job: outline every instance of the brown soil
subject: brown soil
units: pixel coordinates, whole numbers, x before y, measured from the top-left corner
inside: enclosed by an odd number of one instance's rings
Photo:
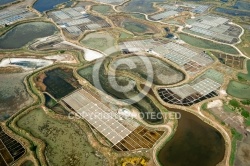
[[[45,84],[44,85],[43,81],[46,77],[46,74],[44,73],[42,73],[36,78],[35,83],[38,89],[43,92],[46,91],[46,87],[47,88]]]

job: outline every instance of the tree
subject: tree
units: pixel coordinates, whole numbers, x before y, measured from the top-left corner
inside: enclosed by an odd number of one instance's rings
[[[242,77],[243,76],[238,75],[238,80],[242,82],[248,81]]]
[[[237,108],[241,107],[240,106],[240,103],[235,99],[233,99],[229,101],[229,104],[234,107]]]
[[[241,114],[244,118],[248,118],[249,116],[249,112],[244,109],[243,108]]]
[[[30,148],[31,151],[36,151],[37,147],[36,145],[32,145]]]
[[[244,105],[250,105],[250,100],[248,99],[244,100],[243,100],[240,102]]]

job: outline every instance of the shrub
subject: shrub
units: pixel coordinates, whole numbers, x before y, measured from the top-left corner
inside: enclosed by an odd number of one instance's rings
[[[234,107],[236,108],[240,107],[240,103],[235,99],[233,99],[229,101],[229,104]]]
[[[250,100],[248,99],[244,100],[243,100],[240,102],[244,105],[250,105]]]
[[[249,112],[244,109],[242,109],[241,114],[243,117],[247,119],[249,116]]]
[[[238,80],[241,82],[246,82],[247,80],[242,77],[243,76],[238,76]]]

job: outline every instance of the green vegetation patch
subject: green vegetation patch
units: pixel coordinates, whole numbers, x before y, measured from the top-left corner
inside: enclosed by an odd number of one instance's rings
[[[28,160],[24,162],[20,165],[23,166],[35,166],[35,165],[32,161]]]
[[[241,103],[244,105],[250,105],[250,100],[248,99],[244,99],[246,100],[242,100]]]
[[[47,115],[42,109],[37,109],[32,111],[20,119],[17,123],[18,126],[25,130],[29,132],[34,136],[42,140],[46,143],[46,151],[45,155],[50,165],[57,166],[67,165],[68,166],[94,166],[92,165],[99,166],[103,166],[104,164],[103,156],[99,154],[97,158],[96,153],[97,153],[89,143],[86,135],[77,125],[67,121],[60,120],[56,120]]]
[[[32,103],[33,99],[32,98],[27,91],[25,86],[23,82],[25,78],[29,73],[30,72],[26,72],[22,73],[12,73],[0,74],[0,121],[3,121],[7,119],[13,114],[25,106],[27,106]]]
[[[53,110],[55,113],[66,116],[70,114],[69,113],[61,104],[57,104],[50,109]]]
[[[243,80],[244,81],[245,80],[250,81],[250,60],[248,60],[247,63],[247,68],[248,74],[240,73],[238,74],[238,78],[240,78],[241,82]]]
[[[230,157],[230,165],[234,165],[235,158],[236,154],[237,142],[238,141],[242,140],[243,136],[234,129],[231,129],[232,137],[232,149]]]
[[[249,117],[249,112],[244,109],[241,110],[241,115],[246,119],[250,118]]]
[[[109,33],[103,32],[94,32],[96,33],[91,33],[86,36],[82,41],[81,39],[81,44],[82,44],[87,47],[93,49],[98,50],[103,52],[109,48],[114,46],[115,42],[115,40]]]
[[[215,43],[211,41],[198,38],[190,36],[191,35],[187,35],[182,33],[183,34],[179,34],[179,35],[181,39],[182,40],[191,45],[197,47],[206,48],[204,49],[218,50],[226,53],[233,54],[238,54],[238,51],[232,47],[231,46]]]
[[[105,14],[108,14],[114,12],[114,11],[111,6],[105,5],[96,5],[92,7],[92,11],[93,10],[99,13],[107,15]]]
[[[130,15],[134,17],[139,19],[146,20],[145,15],[137,13],[131,13]]]
[[[135,75],[142,78],[150,80],[152,79],[154,84],[161,85],[165,85],[174,84],[179,82],[185,79],[185,77],[184,73],[183,73],[167,63],[161,60],[154,57],[133,56],[128,56],[130,57],[123,57],[115,59],[111,64],[111,68],[112,67],[118,70],[116,71],[125,71],[131,73],[131,72]],[[147,67],[152,66],[153,73],[152,74],[153,78],[149,78],[148,72],[149,73],[151,73]],[[132,62],[137,66],[135,68],[131,69],[127,66]]]
[[[242,42],[237,45],[237,46],[243,53],[249,57],[250,57],[250,42],[249,44],[250,38],[250,28],[249,28],[250,26],[247,24],[243,24],[242,27],[243,27],[245,31],[242,37],[241,38]]]
[[[245,118],[245,124],[246,126],[250,126],[250,118],[249,116],[246,120]]]
[[[230,81],[230,82],[227,88],[227,93],[232,96],[236,97],[240,99],[250,99],[250,85],[249,85],[235,81]]]
[[[133,36],[133,35],[125,32],[121,32],[119,38],[122,39],[132,38]]]
[[[144,24],[137,22],[129,21],[125,21],[121,24],[123,24],[122,26],[127,30],[134,33],[144,33],[148,30],[148,26]]]
[[[235,112],[230,108],[231,107],[226,104],[223,105],[223,110],[227,112]]]
[[[45,98],[45,106],[49,108],[50,108],[54,107],[57,103],[57,101],[56,101],[47,94],[46,93],[44,94]]]
[[[240,103],[235,99],[233,99],[229,101],[229,104],[234,107],[239,108],[240,107]]]

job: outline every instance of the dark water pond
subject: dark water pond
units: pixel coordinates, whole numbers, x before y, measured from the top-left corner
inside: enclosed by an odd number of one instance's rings
[[[42,12],[47,11],[53,9],[56,5],[66,2],[70,1],[68,0],[37,0],[33,6],[37,11]]]
[[[45,72],[46,76],[46,77],[43,81],[43,82],[46,86],[46,92],[47,92],[53,96],[54,98],[59,99],[67,95],[75,90],[79,87],[79,85],[73,75],[72,70],[68,69],[65,69],[58,68],[48,71]]]
[[[238,0],[233,7],[233,8],[241,10],[250,10],[250,2],[240,1]]]
[[[214,166],[223,160],[225,152],[225,142],[222,135],[215,129],[209,125],[205,123],[193,114],[179,110],[168,110],[180,112],[182,115],[181,119],[178,122],[178,127],[176,132],[172,139],[168,142],[166,144],[159,152],[158,156],[160,163],[164,166]]]
[[[15,2],[17,0],[0,0],[0,5],[4,5],[8,3]]]
[[[2,36],[0,38],[0,49],[15,49],[20,48],[24,46],[28,43],[34,40],[34,39],[48,36],[53,35],[57,30],[57,29],[54,25],[50,23],[40,22],[33,22],[29,23],[25,23],[17,26],[12,29]]]
[[[246,11],[243,11],[235,9],[231,9],[218,7],[218,8],[215,9],[216,12],[218,12],[234,16],[250,16],[250,12]]]

